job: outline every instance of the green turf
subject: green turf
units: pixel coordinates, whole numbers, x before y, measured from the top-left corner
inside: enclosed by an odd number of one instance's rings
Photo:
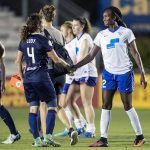
[[[133,148],[132,146],[135,135],[133,131],[127,116],[123,109],[115,109],[113,110],[112,111],[112,118],[109,130],[109,146],[108,148],[104,148],[102,149],[119,150],[134,150],[138,149],[145,150],[149,150],[150,148],[150,111],[148,110],[137,110],[138,113],[140,118],[143,129],[143,131],[147,140],[146,144],[143,147],[139,148]],[[13,108],[9,109],[14,119],[18,129],[22,136],[21,140],[11,145],[6,145],[0,144],[0,150],[10,149],[13,150],[23,150],[42,149],[49,149],[51,148],[35,148],[31,146],[32,141],[32,137],[30,133],[28,131],[28,121],[27,123],[28,109],[26,108]],[[60,137],[55,140],[59,141],[62,145],[62,147],[58,148],[54,148],[52,147],[51,149],[74,150],[90,150],[94,149],[87,146],[90,144],[96,141],[99,137],[99,126],[100,110],[95,110],[96,112],[96,139],[79,139],[79,143],[75,146],[71,147],[69,144],[69,139]],[[2,121],[1,119],[0,121],[0,142],[5,139],[8,135],[9,133],[7,128]],[[63,129],[63,125],[57,120],[55,129],[54,133],[55,133]],[[95,149],[100,149],[98,148],[94,148]]]

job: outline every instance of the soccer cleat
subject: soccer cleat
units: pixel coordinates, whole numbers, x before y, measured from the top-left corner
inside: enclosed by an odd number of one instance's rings
[[[50,134],[49,134],[45,136],[43,142],[45,145],[56,147],[60,147],[61,145],[61,144],[57,142],[52,139],[52,135]]]
[[[22,136],[18,133],[17,135],[11,134],[9,136],[5,141],[1,142],[3,144],[10,144],[14,143],[14,142],[19,140],[21,137]]]
[[[78,132],[77,131],[73,131],[71,132],[70,141],[70,145],[72,146],[78,143]]]
[[[100,140],[97,141],[97,142],[90,145],[88,146],[91,147],[108,147],[108,143],[104,142]]]
[[[60,136],[64,136],[62,137],[68,136],[69,131],[66,129],[56,134],[54,134],[55,137]]]
[[[33,142],[32,146],[37,147],[48,147],[48,145],[42,142],[41,138],[40,137],[36,137],[38,138],[34,139],[34,144]]]
[[[95,134],[91,132],[86,132],[82,134],[80,134],[81,139],[82,138],[95,138]]]
[[[142,147],[140,146],[144,145],[145,141],[144,137],[143,139],[140,139],[136,138],[134,142],[133,148],[134,147]]]
[[[84,127],[82,128],[77,128],[76,130],[78,133],[78,135],[83,134],[84,134],[85,130]]]

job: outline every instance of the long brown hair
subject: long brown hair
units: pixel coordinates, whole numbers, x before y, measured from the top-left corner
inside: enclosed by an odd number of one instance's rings
[[[83,30],[84,33],[89,33],[90,35],[91,31],[91,25],[88,19],[84,17],[78,17],[73,19],[73,20],[79,21],[81,25],[85,26],[84,27]]]
[[[4,49],[5,49],[1,42],[0,43],[0,60],[1,58],[2,57],[4,53]]]
[[[42,21],[41,20],[41,16],[37,13],[32,14],[31,16],[27,18],[26,25],[22,26],[20,36],[21,40],[24,40],[22,41],[26,40],[31,33],[36,32],[39,27],[41,27]]]
[[[45,18],[46,21],[49,22],[53,21],[54,19],[56,10],[54,6],[52,5],[45,5],[40,11],[40,15]]]

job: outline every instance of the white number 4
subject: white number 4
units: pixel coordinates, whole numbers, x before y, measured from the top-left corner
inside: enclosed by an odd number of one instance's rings
[[[35,61],[34,50],[34,47],[31,47],[31,52],[28,46],[27,51],[28,56],[32,58],[32,62],[34,65]]]

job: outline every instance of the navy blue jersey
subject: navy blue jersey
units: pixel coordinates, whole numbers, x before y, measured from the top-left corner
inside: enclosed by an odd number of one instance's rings
[[[37,33],[35,34],[30,35],[26,41],[22,41],[20,42],[18,50],[19,50],[22,52],[23,52],[25,63],[26,61],[26,66],[24,78],[24,82],[38,82],[51,80],[50,79],[48,72],[48,66],[47,68],[48,59],[47,52],[49,52],[53,49],[52,46],[51,42],[45,37],[40,34]]]

